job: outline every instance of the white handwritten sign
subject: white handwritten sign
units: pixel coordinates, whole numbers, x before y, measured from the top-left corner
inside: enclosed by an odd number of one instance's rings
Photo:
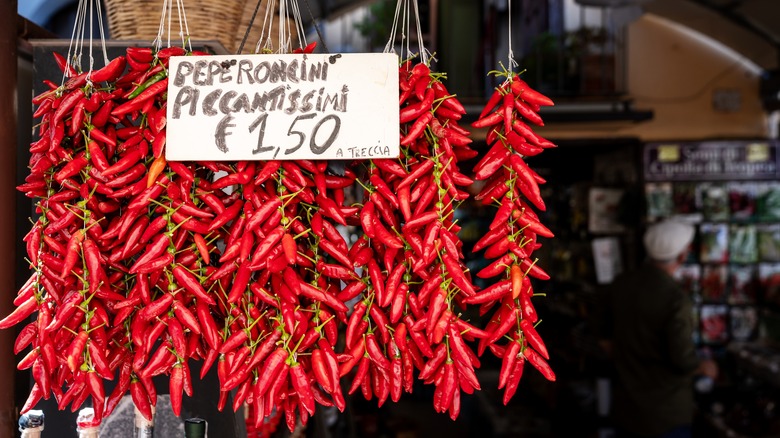
[[[167,134],[166,159],[172,161],[218,160],[366,159],[395,157],[399,156],[398,59],[395,54],[296,54],[292,55],[263,54],[257,55],[193,56],[172,57],[170,61],[167,109]]]

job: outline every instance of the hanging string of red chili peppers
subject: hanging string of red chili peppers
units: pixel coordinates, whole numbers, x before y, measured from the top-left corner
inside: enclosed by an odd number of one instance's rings
[[[475,179],[485,181],[484,187],[475,198],[485,205],[497,204],[497,210],[487,232],[473,246],[475,252],[485,249],[484,257],[495,260],[476,274],[483,279],[499,278],[496,282],[466,300],[466,304],[479,304],[481,313],[488,313],[496,304],[500,304],[489,323],[490,336],[479,340],[479,354],[489,347],[492,353],[503,359],[498,388],[505,388],[504,403],[508,402],[516,391],[526,360],[550,380],[555,380],[555,375],[546,361],[549,357],[546,347],[535,328],[538,317],[531,300],[534,295],[530,277],[545,281],[550,277],[540,269],[532,255],[541,245],[537,240],[537,236],[550,238],[554,235],[542,224],[531,206],[545,211],[545,205],[540,195],[539,184],[546,182],[524,162],[523,157],[537,155],[553,144],[534,133],[524,121],[540,125],[542,121],[538,114],[539,106],[552,105],[551,100],[532,89],[515,74],[509,72],[506,81],[496,88],[473,127],[488,129],[487,142],[490,148],[474,168]],[[508,335],[510,339],[508,344],[501,346],[494,344]]]
[[[157,399],[152,377],[166,374],[174,413],[179,416],[183,394],[192,395],[191,360],[203,360],[201,378],[215,365],[221,386],[219,408],[225,408],[234,389],[233,410],[247,404],[253,430],[268,430],[267,417],[282,413],[290,430],[308,421],[317,404],[345,409],[345,395],[360,391],[366,399],[397,401],[419,381],[434,385],[434,410],[458,417],[461,394],[481,389],[476,372],[485,349],[503,359],[499,383],[506,404],[516,390],[526,361],[554,381],[547,351],[534,325],[538,323],[530,278],[547,279],[531,255],[540,246],[536,236],[553,237],[532,209],[545,210],[538,186],[544,182],[523,160],[553,145],[535,134],[526,123],[541,125],[538,107],[553,104],[510,72],[473,126],[488,129],[488,150],[474,169],[474,179],[486,181],[476,199],[497,207],[495,218],[474,249],[495,260],[476,275],[494,283],[479,291],[466,265],[455,211],[469,196],[470,177],[462,173],[458,163],[475,157],[468,131],[457,123],[467,111],[444,86],[445,74],[432,72],[423,47],[418,55],[399,64],[400,158],[345,163],[343,175],[332,172],[327,162],[299,161],[235,162],[165,162],[167,65],[170,56],[200,53],[177,48],[131,48],[98,71],[77,72],[65,59],[57,58],[67,80],[33,99],[39,140],[30,145],[30,174],[18,189],[36,200],[38,217],[25,239],[32,275],[15,298],[16,310],[0,322],[6,329],[37,314],[16,339],[15,354],[30,348],[17,367],[31,370],[35,383],[23,412],[53,394],[60,408],[77,409],[90,397],[98,418],[110,414],[127,391],[140,411],[150,420]],[[338,227],[358,226],[363,235],[349,246]],[[464,319],[469,306],[476,305],[483,316],[493,312],[486,324]],[[351,201],[345,189],[362,187],[362,202]],[[407,0],[398,1],[404,17],[416,16]],[[118,382],[112,394],[104,394],[104,379]],[[314,43],[295,51],[312,53]]]

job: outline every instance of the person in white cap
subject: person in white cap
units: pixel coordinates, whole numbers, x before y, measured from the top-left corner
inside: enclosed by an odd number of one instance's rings
[[[693,380],[695,375],[706,375],[714,379],[717,375],[717,367],[712,360],[700,360],[696,353],[693,339],[692,302],[672,276],[686,258],[695,233],[694,226],[671,219],[649,226],[643,240],[648,259],[641,267],[618,277],[606,291],[602,308],[603,313],[597,322],[603,345],[614,362],[616,374],[612,412],[619,437],[690,438],[694,411]]]

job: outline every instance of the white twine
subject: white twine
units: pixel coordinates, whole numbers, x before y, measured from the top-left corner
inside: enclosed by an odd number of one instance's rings
[[[306,48],[307,44],[305,32],[299,6],[297,1],[293,1],[291,4],[296,28],[298,36],[298,43],[301,48]]]
[[[89,35],[88,39],[89,47],[88,51],[89,61],[88,74],[94,70],[93,44],[94,15],[97,13],[97,21],[100,34],[101,47],[103,54],[104,64],[109,64],[105,42],[105,35],[102,20],[102,12],[99,0],[79,0],[70,41],[67,54],[65,70],[66,72],[72,68],[78,71],[82,71],[81,59],[84,51],[85,35],[87,28],[86,21],[89,16]],[[61,84],[64,84],[66,76],[64,72]]]
[[[284,53],[284,46],[286,38],[286,29],[284,24],[283,18],[286,14],[286,10],[287,0],[281,0],[279,7],[278,21],[277,40],[277,53]]]
[[[401,39],[402,37],[401,45],[403,50],[404,44],[406,44],[405,49],[406,49],[405,56],[407,58],[412,56],[412,53],[410,49],[409,37],[410,31],[409,4],[410,0],[406,0],[404,6],[402,17],[402,27],[401,25],[402,32]]]
[[[518,65],[514,58],[512,46],[512,0],[507,0],[508,6],[508,68],[510,73],[512,73],[515,67],[519,66]]]
[[[98,25],[101,41],[101,46],[103,54],[104,59],[104,63],[107,65],[109,63],[105,41],[106,41],[103,23],[102,18],[102,10],[101,1],[96,1],[97,17]]]
[[[162,46],[162,38],[164,34],[166,13],[168,6],[168,0],[163,0],[163,7],[162,5],[160,20],[158,28],[158,32],[156,38],[153,40],[152,45],[155,51],[159,51]]]
[[[416,25],[417,29],[418,47],[422,62],[427,65],[428,63],[428,53],[424,46],[423,36],[418,5],[418,0],[413,0],[414,12]]]
[[[395,42],[397,37],[398,29],[401,29],[400,48],[401,46],[402,56],[409,57],[414,56],[411,46],[411,34],[416,35],[419,54],[423,63],[428,63],[430,53],[425,49],[418,2],[417,0],[397,0],[393,21],[390,32],[390,37],[384,49],[383,53],[396,53],[395,48]],[[414,29],[411,28],[414,24]]]
[[[255,49],[255,53],[260,53],[261,47],[265,49],[270,49],[272,46],[271,38],[272,28],[272,17],[271,12],[275,7],[276,0],[269,0],[266,8],[263,23],[261,30],[261,34],[259,38]]]
[[[171,36],[172,16],[172,12],[173,2],[168,2],[168,7],[166,12],[167,24],[167,47],[171,47],[171,41],[170,34]]]
[[[186,9],[184,6],[184,0],[178,0],[177,7],[178,5],[178,14],[180,30],[180,34],[182,38],[182,47],[188,46],[187,47],[191,53],[192,50],[191,40],[186,15]]]
[[[80,47],[80,42],[79,35],[83,35],[83,19],[84,13],[83,11],[86,5],[85,0],[80,0],[78,5],[71,38],[67,54],[65,72],[63,72],[62,84],[64,84],[67,72],[71,69],[72,66],[78,66],[80,69],[80,55],[79,51]]]
[[[89,72],[93,71],[94,66],[93,47],[92,48],[93,38],[93,18],[92,20],[93,12],[93,2],[89,1],[89,18],[90,16],[89,23]]]
[[[162,44],[163,37],[167,35],[167,47],[171,47],[171,40],[173,21],[173,8],[174,2],[171,0],[163,0],[157,36],[152,43],[153,48],[158,51],[162,48]],[[186,10],[183,0],[176,0],[176,17],[178,22],[179,30],[178,34],[182,42],[182,47],[185,47],[192,51],[192,47],[186,14]]]
[[[383,53],[395,53],[395,41],[401,10],[402,0],[397,0],[396,7],[390,33],[389,39],[384,49]]]

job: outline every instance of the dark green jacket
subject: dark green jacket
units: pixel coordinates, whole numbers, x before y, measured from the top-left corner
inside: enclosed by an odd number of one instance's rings
[[[644,264],[637,270],[618,277],[608,289],[604,297],[604,314],[600,323],[603,336],[612,341],[614,362],[617,372],[612,410],[617,425],[632,433],[649,436],[659,435],[681,425],[691,424],[693,415],[693,393],[692,376],[699,363],[692,338],[692,306],[690,300],[671,276],[651,264]]]

